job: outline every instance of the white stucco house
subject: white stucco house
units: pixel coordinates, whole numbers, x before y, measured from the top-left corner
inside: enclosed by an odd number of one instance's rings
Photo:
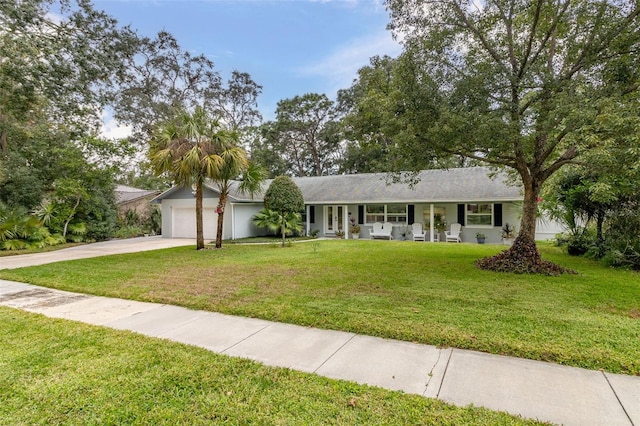
[[[434,225],[440,219],[446,221],[447,227],[454,222],[462,225],[462,241],[473,242],[477,232],[485,233],[488,244],[501,242],[501,227],[506,223],[519,227],[522,189],[509,183],[505,174],[499,173],[494,176],[488,167],[471,167],[445,170],[427,170],[419,173],[417,183],[412,187],[404,183],[387,183],[387,174],[383,173],[292,178],[302,191],[305,202],[304,222],[306,233],[317,230],[320,236],[333,236],[339,231],[345,231],[345,238],[349,238],[349,224],[355,222],[361,225],[360,238],[368,238],[374,222],[390,222],[393,226],[392,236],[400,240],[414,222],[423,223],[428,241],[444,240]],[[162,214],[162,236],[168,238],[195,238],[195,200],[191,188],[174,187],[157,196],[152,202],[161,204]],[[263,193],[255,194],[253,198],[238,192],[236,183],[232,188],[226,208],[223,239],[236,239],[253,236],[265,235],[266,231],[253,225],[252,216],[264,207],[262,200]],[[220,196],[214,184],[208,184],[204,190],[204,235],[206,239],[215,239],[217,221],[216,207]],[[550,239],[563,229],[559,224],[540,220],[537,229],[536,240]],[[271,182],[265,182],[265,190]]]

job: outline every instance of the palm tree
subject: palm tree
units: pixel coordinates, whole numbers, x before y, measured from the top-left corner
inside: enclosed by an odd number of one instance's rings
[[[216,248],[221,248],[224,214],[224,210],[234,178],[245,175],[239,186],[239,191],[252,194],[259,190],[263,179],[263,174],[260,169],[250,164],[245,151],[237,146],[238,140],[236,133],[223,130],[217,121],[210,119],[205,110],[199,106],[192,115],[184,111],[178,118],[159,127],[151,141],[150,160],[156,174],[169,173],[176,184],[194,187],[196,200],[196,224],[197,250],[204,248],[203,223],[203,185],[208,178],[215,183],[220,193],[219,203],[217,208],[218,222],[216,241]]]
[[[217,186],[220,195],[219,202],[216,211],[218,213],[217,230],[215,248],[222,248],[223,225],[225,208],[230,190],[234,184],[238,184],[238,190],[242,193],[247,193],[253,196],[258,191],[260,191],[265,177],[265,173],[262,168],[248,161],[245,150],[235,147],[228,150],[224,158],[224,164],[220,171],[220,175],[216,178],[211,178]],[[242,178],[239,184],[234,179],[242,174]]]
[[[300,213],[294,212],[290,212],[280,213],[276,211],[264,208],[253,216],[253,223],[259,227],[268,229],[275,233],[280,233],[282,237],[282,246],[284,246],[286,241],[286,235],[291,234],[302,229],[301,217]]]
[[[227,133],[220,129],[218,122],[209,118],[204,109],[198,106],[192,115],[184,111],[174,120],[162,124],[153,134],[150,145],[149,156],[151,164],[156,175],[167,173],[171,176],[175,184],[195,188],[196,208],[196,250],[204,249],[203,220],[203,185],[207,177],[218,177],[225,163],[225,157],[233,154],[227,154],[228,146]]]

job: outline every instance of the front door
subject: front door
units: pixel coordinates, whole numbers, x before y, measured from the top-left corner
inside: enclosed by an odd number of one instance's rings
[[[343,206],[327,206],[326,223],[326,234],[334,234],[338,231],[344,231],[344,227],[343,220],[344,222],[343,213]]]

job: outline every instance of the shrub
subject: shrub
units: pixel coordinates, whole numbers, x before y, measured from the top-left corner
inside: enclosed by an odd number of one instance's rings
[[[144,235],[143,229],[139,226],[123,226],[116,231],[115,236],[116,238],[123,239],[136,237]]]
[[[611,215],[605,243],[604,261],[610,265],[615,266],[624,266],[629,267],[635,270],[640,270],[640,200],[630,200],[625,203]]]
[[[596,246],[596,239],[594,234],[586,229],[581,232],[571,237],[570,238],[567,244],[567,250],[569,255],[576,256],[582,256],[586,254]]]

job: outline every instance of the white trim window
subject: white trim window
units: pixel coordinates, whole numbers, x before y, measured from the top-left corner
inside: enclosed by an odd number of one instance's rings
[[[406,204],[391,204],[386,206],[386,221],[391,223],[398,224],[407,224],[407,211],[408,209]]]
[[[385,222],[385,205],[381,204],[371,204],[365,206],[366,216],[366,223]]]
[[[370,204],[365,206],[366,223],[371,224],[377,222],[389,222],[395,224],[406,224],[408,219],[408,208],[406,204]]]
[[[466,205],[466,220],[465,222],[468,227],[493,227],[493,214],[494,212],[493,203],[470,203]]]

